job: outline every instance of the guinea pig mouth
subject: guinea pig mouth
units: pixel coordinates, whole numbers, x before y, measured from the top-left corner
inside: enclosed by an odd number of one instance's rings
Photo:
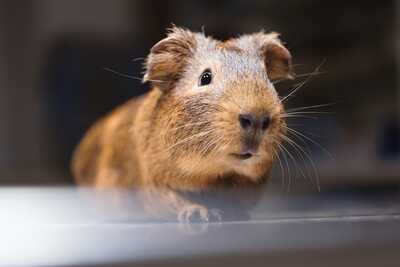
[[[242,153],[240,154],[236,153],[232,153],[231,155],[236,158],[242,160],[246,160],[254,156],[253,155],[252,153]]]

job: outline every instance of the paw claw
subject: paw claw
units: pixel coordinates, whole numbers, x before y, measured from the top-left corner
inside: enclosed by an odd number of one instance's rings
[[[183,208],[179,213],[178,216],[178,220],[181,222],[187,223],[200,222],[205,222],[207,223],[211,221],[214,222],[218,222],[222,221],[221,211],[220,211],[216,209],[212,209],[208,210],[205,206],[197,205],[193,204]]]

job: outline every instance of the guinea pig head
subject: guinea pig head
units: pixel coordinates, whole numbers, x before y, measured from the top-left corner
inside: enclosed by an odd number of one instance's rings
[[[278,34],[261,32],[242,36],[222,42],[206,36],[202,33],[195,33],[181,28],[173,27],[167,37],[159,42],[152,48],[145,65],[146,71],[143,80],[151,82],[155,90],[160,90],[157,113],[153,117],[161,132],[157,133],[160,137],[162,149],[182,171],[191,174],[208,175],[214,177],[222,177],[226,174],[238,174],[253,181],[260,180],[268,174],[276,157],[282,137],[285,133],[284,108],[274,87],[272,81],[280,79],[289,79],[293,77],[290,54],[278,38]]]

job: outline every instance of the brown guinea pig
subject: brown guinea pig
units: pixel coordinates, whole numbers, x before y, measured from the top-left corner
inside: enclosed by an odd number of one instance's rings
[[[72,170],[78,184],[103,188],[108,187],[139,188],[143,195],[143,205],[156,216],[165,213],[172,214],[181,221],[190,221],[197,217],[203,222],[213,218],[220,219],[221,214],[190,195],[194,193],[215,192],[234,188],[257,189],[266,182],[282,138],[285,133],[284,108],[273,85],[272,80],[292,78],[291,55],[278,38],[278,34],[259,32],[224,41],[215,40],[202,34],[173,26],[166,37],[153,46],[145,63],[145,73],[143,81],[151,84],[151,91],[126,103],[98,122],[90,129],[76,150],[72,162]]]

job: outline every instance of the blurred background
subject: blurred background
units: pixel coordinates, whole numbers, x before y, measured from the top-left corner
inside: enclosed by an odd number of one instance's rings
[[[286,102],[289,109],[324,104],[333,104],[308,110],[327,113],[309,114],[311,118],[291,120],[289,125],[312,139],[299,144],[305,146],[316,166],[323,191],[333,186],[338,188],[356,186],[397,190],[400,183],[400,97],[397,82],[397,61],[398,55],[396,1],[319,1],[313,0],[291,1],[268,0],[246,1],[242,0],[224,1],[207,0],[195,1],[174,0],[170,1],[90,0],[83,1],[69,0],[14,1],[1,0],[0,5],[0,185],[25,185],[72,184],[69,163],[73,149],[91,124],[121,103],[148,90],[148,86],[135,79],[128,79],[106,70],[106,68],[140,78],[142,74],[142,62],[152,45],[165,36],[165,29],[173,23],[200,32],[203,26],[207,34],[221,39],[262,30],[279,32],[294,57],[295,71],[300,77],[294,81],[276,84],[282,97],[291,91],[294,85],[302,81],[322,63],[321,74],[314,76],[292,97]],[[312,184],[292,173],[294,181],[291,186],[316,191]],[[307,173],[313,171],[312,163],[299,161]],[[280,184],[280,171],[278,167],[272,183]]]

